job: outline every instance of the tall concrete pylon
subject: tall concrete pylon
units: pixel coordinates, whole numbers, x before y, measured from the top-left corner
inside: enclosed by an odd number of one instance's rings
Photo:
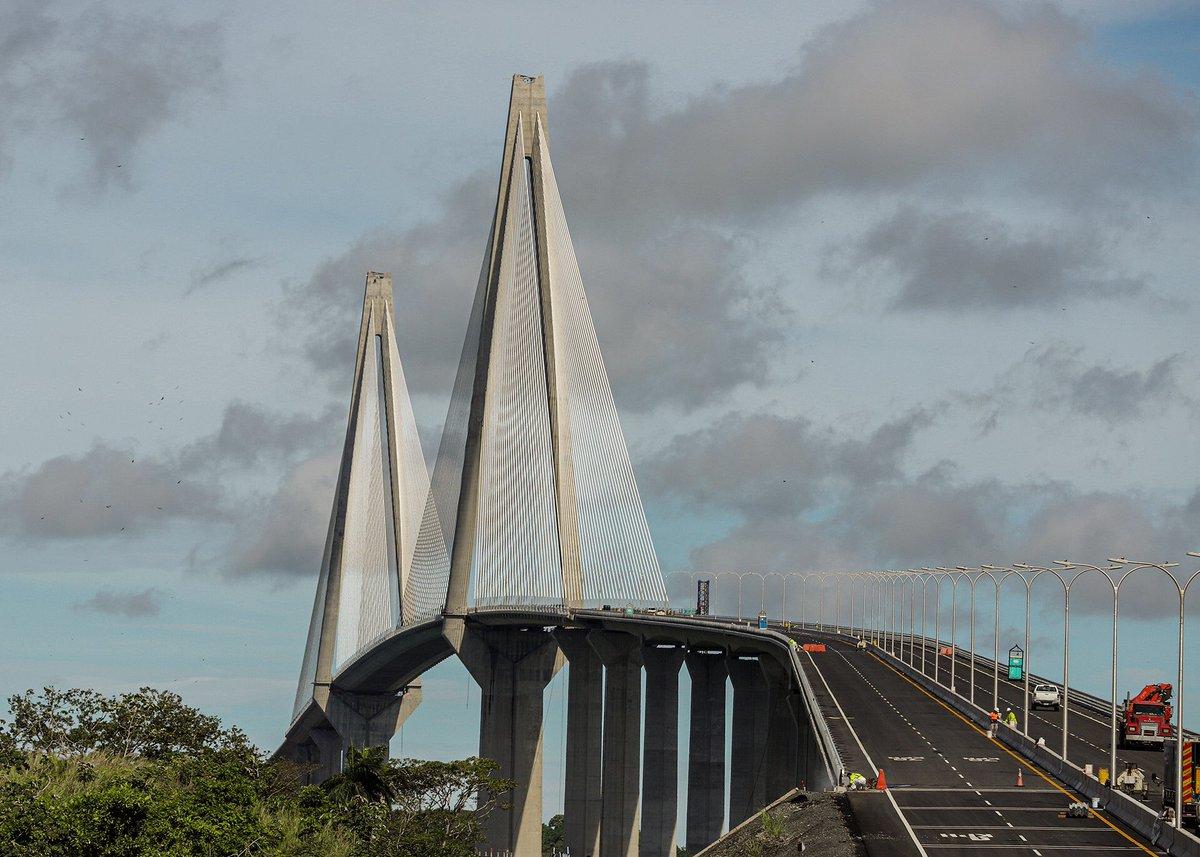
[[[516,75],[513,80],[496,205],[420,536],[418,589],[435,599],[442,594],[448,616],[461,616],[470,608],[599,606],[600,602],[665,603],[666,592],[600,351],[550,158],[544,79]]]
[[[383,745],[419,699],[419,686],[402,694],[370,695],[341,693],[331,689],[332,680],[342,665],[392,630],[412,620],[413,610],[406,597],[421,518],[428,493],[429,481],[396,342],[391,275],[372,272],[367,274],[349,414],[325,547],[294,710],[296,717],[315,699],[337,734],[321,761],[323,767],[341,761],[323,758],[353,745]]]

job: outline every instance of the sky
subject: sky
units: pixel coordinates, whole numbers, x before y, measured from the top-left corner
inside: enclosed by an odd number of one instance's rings
[[[427,457],[435,451],[491,217],[512,73],[545,74],[555,170],[656,546],[674,596],[684,603],[695,572],[828,570],[1128,558],[1183,562],[1200,544],[1197,324],[1200,12],[1190,3],[1045,2],[579,3],[92,3],[0,1],[0,546],[0,692],[44,685],[173,689],[274,747],[290,716],[345,420],[365,272],[392,272],[401,352]],[[449,758],[474,753],[478,692],[451,661],[426,676],[425,702],[397,740],[405,754]],[[1147,639],[1171,631],[1169,583],[1142,575],[1123,594],[1122,686],[1162,678],[1175,667]],[[1087,585],[1071,607],[1082,684],[1103,690],[1106,596]],[[1041,591],[1030,666],[1057,658],[1054,592]],[[561,741],[561,694],[561,675],[547,699],[548,746]],[[1006,594],[1004,645],[1021,632],[1017,596]],[[735,607],[728,577],[715,591],[722,609]],[[548,770],[547,806],[562,798]]]

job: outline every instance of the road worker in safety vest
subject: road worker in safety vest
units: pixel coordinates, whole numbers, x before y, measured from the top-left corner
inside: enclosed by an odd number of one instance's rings
[[[849,776],[849,790],[862,790],[868,788],[868,780],[861,774],[853,771]]]
[[[989,713],[989,737],[994,737],[996,736],[1000,719],[1000,715],[997,709],[993,708]]]
[[[1011,728],[1016,728],[1017,722],[1017,715],[1011,708],[1007,708],[1004,721]]]

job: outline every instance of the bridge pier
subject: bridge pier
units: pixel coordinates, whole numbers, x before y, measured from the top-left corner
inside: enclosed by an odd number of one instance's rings
[[[729,826],[735,827],[767,804],[767,764],[771,701],[763,669],[757,657],[730,657],[728,664],[730,679],[734,689],[729,810]]]
[[[588,638],[605,666],[601,834],[601,854],[605,857],[637,857],[639,850],[639,796],[641,693],[641,655],[639,638],[630,634],[605,631],[592,631]]]
[[[508,800],[511,809],[494,811],[486,823],[485,840],[488,848],[517,857],[541,857],[542,824],[543,690],[562,665],[562,656],[552,634],[541,629],[475,628],[463,625],[462,620],[448,620],[446,634],[465,666],[481,687],[480,756],[498,762],[497,776],[516,782]]]
[[[642,803],[640,838],[640,857],[675,857],[675,846],[678,800],[678,710],[679,670],[685,658],[685,647],[677,645],[646,645],[642,652],[646,676],[646,701],[644,721]]]
[[[725,654],[719,651],[692,650],[687,653],[685,660],[691,681],[686,823],[685,845],[689,852],[695,853],[715,841],[721,835],[725,812],[725,740],[726,684],[728,672]]]
[[[571,854],[599,856],[600,852],[601,786],[602,757],[603,667],[599,657],[588,641],[589,631],[559,628],[553,633],[569,664],[568,682],[566,754],[565,762],[564,827],[565,839]]]
[[[779,662],[769,657],[761,657],[760,662],[770,698],[768,746],[765,762],[765,805],[784,794],[798,784],[798,752],[800,732],[794,706],[799,703],[799,694],[792,690],[787,674]]]

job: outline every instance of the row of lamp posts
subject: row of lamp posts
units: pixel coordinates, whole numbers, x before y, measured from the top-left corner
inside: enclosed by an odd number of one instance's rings
[[[711,576],[714,582],[725,576],[737,579],[737,619],[743,620],[743,582],[746,577],[758,577],[761,614],[766,612],[766,579],[777,576],[782,584],[781,617],[787,622],[787,597],[789,579],[799,581],[800,626],[841,633],[843,627],[855,634],[854,584],[861,585],[857,634],[878,633],[884,649],[904,661],[903,587],[908,589],[908,665],[926,674],[928,586],[934,584],[934,647],[932,679],[940,683],[941,633],[941,584],[948,579],[951,585],[950,674],[949,691],[956,693],[958,583],[964,579],[970,583],[969,662],[969,701],[975,704],[975,626],[976,584],[985,577],[993,584],[993,707],[999,706],[999,613],[1001,588],[1011,576],[1021,581],[1025,588],[1023,687],[1023,732],[1029,734],[1029,683],[1030,613],[1033,585],[1041,575],[1050,575],[1060,584],[1063,595],[1062,759],[1068,760],[1070,673],[1070,603],[1073,584],[1093,573],[1108,583],[1112,593],[1110,689],[1110,785],[1116,776],[1118,723],[1117,680],[1118,624],[1122,584],[1136,572],[1154,570],[1168,576],[1177,593],[1178,618],[1176,691],[1175,818],[1178,825],[1182,817],[1182,772],[1185,603],[1190,584],[1200,575],[1200,569],[1184,580],[1169,571],[1179,563],[1155,563],[1111,557],[1105,566],[1059,559],[1052,568],[1019,562],[1011,566],[945,567],[878,571],[785,573],[721,572]],[[819,584],[816,622],[805,621],[805,589],[811,579]],[[834,580],[833,622],[828,622],[826,597],[830,579]],[[847,623],[843,626],[842,582],[850,581]],[[917,663],[916,606],[918,584],[920,588],[920,659]],[[1200,557],[1200,552],[1189,552],[1189,556]],[[897,625],[897,606],[901,617]],[[693,579],[707,576],[692,574]]]

